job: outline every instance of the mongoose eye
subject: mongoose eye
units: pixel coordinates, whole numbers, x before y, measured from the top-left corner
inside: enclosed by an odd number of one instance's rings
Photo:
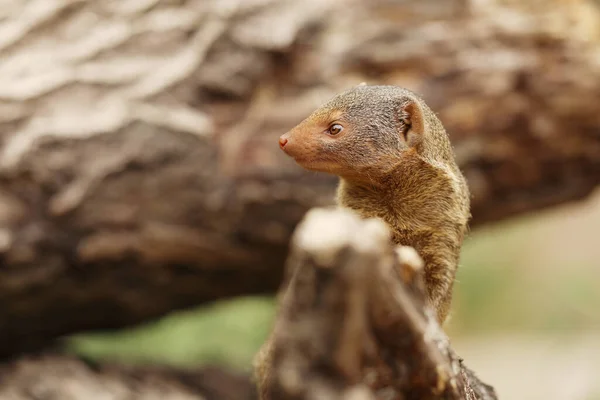
[[[339,124],[334,124],[328,129],[328,133],[331,135],[336,135],[343,131],[343,127]]]

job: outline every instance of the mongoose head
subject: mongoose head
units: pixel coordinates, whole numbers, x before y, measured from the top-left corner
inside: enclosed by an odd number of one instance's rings
[[[331,173],[350,180],[375,180],[380,176],[398,168],[408,158],[418,155],[445,158],[454,162],[449,141],[438,119],[418,96],[408,90],[394,86],[369,86],[361,84],[334,97],[320,107],[298,125],[280,137],[279,142],[281,149],[303,167],[310,170]],[[433,147],[434,151],[429,151],[427,147]]]

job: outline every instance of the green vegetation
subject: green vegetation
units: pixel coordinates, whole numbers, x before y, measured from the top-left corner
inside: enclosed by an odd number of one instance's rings
[[[201,307],[194,310],[178,312],[146,325],[113,333],[98,333],[76,336],[69,340],[68,349],[92,359],[110,359],[133,363],[161,363],[179,366],[190,366],[207,363],[227,365],[242,369],[249,368],[254,353],[262,343],[266,336],[273,318],[274,306],[272,299],[258,298],[242,298],[229,301],[224,301],[208,307]]]

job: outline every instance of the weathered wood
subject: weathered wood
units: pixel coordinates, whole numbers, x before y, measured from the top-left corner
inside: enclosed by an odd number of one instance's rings
[[[32,0],[4,2],[0,19],[0,355],[9,354],[58,336],[87,329],[114,328],[157,317],[169,311],[229,296],[274,291],[279,285],[289,237],[298,221],[310,207],[331,203],[335,179],[303,172],[278,150],[275,139],[333,93],[361,81],[400,84],[420,92],[445,123],[473,193],[474,225],[585,197],[600,181],[600,118],[596,107],[600,91],[598,43],[583,41],[586,26],[598,15],[593,2],[573,1],[550,10],[505,9],[489,4],[482,11],[464,1],[436,2],[321,0],[196,1],[130,0],[117,2]],[[550,12],[556,23],[542,23]]]
[[[423,262],[413,248],[392,246],[389,230],[382,221],[361,219],[350,211],[314,209],[310,211],[295,234],[287,270],[290,282],[282,288],[280,307],[269,343],[260,354],[258,362],[259,391],[264,399],[312,399],[317,398],[340,399],[496,399],[494,390],[481,382],[463,366],[450,347],[448,339],[437,322],[434,311],[424,305]]]
[[[160,367],[131,367],[107,364],[103,365],[89,363],[73,357],[47,353],[49,354],[24,356],[0,365],[0,398],[7,400],[51,400],[55,399],[68,400],[117,400],[121,399],[140,400],[252,400],[256,398],[252,383],[244,376],[213,367],[205,367],[195,370],[186,371]]]

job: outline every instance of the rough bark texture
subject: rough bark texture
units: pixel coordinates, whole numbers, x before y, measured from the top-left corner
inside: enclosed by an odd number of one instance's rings
[[[349,211],[343,210],[328,211],[317,209],[310,211],[295,235],[287,271],[290,280],[281,294],[280,308],[270,340],[270,350],[259,363],[259,376],[263,377],[260,389],[262,399],[406,399],[497,399],[493,389],[479,381],[460,361],[450,348],[448,339],[436,321],[435,312],[424,305],[423,262],[411,247],[392,247],[389,230],[382,222],[374,220],[364,221]]]
[[[333,93],[361,81],[399,84],[420,92],[445,123],[473,193],[474,225],[586,196],[600,181],[600,115],[596,112],[600,90],[598,11],[593,2],[573,1],[549,9],[543,2],[533,11],[465,1],[320,0],[186,1],[152,0],[93,1],[89,0],[8,0],[0,8],[0,355],[6,355],[64,334],[89,329],[118,327],[152,318],[176,309],[228,296],[275,291],[280,281],[288,240],[296,224],[308,208],[332,202],[333,178],[305,173],[277,150],[276,138]]]
[[[92,364],[76,358],[53,354],[26,356],[16,360],[0,365],[0,400],[117,400],[121,399],[134,400],[252,400],[256,398],[254,387],[246,376],[224,372],[216,368],[206,367],[196,371],[180,371],[162,368],[131,368],[114,365],[100,365]]]

